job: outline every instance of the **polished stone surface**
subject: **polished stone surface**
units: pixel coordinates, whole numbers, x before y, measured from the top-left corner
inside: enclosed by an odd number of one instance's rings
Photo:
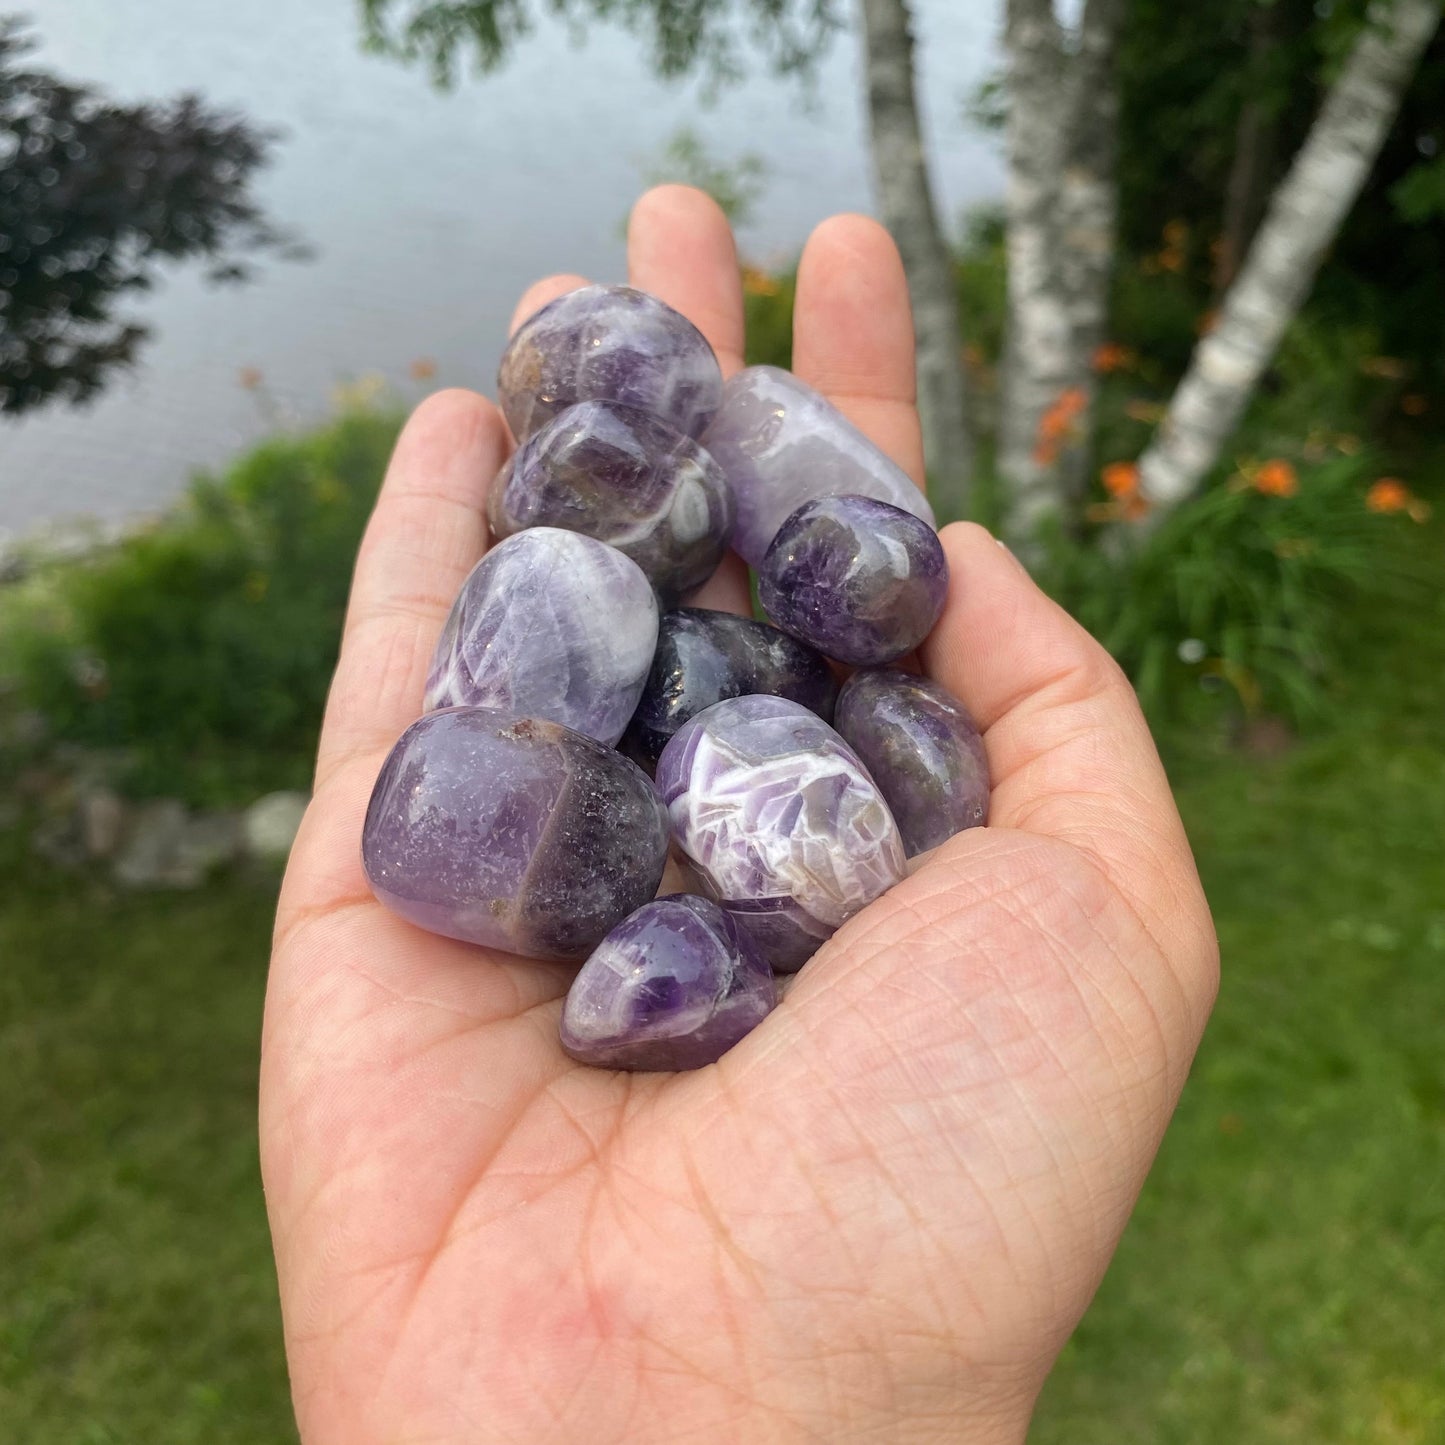
[[[428,714],[405,731],[380,770],[363,828],[362,853],[366,875],[377,898],[394,912],[427,930],[500,950],[541,958],[581,958],[590,952],[615,925],[656,893],[668,854],[667,816],[650,781],[636,766],[596,741],[552,722],[518,718],[487,709],[457,708]]]
[[[910,857],[938,846],[962,830],[986,824],[990,791],[988,767],[983,741],[969,711],[937,682],[893,669],[856,672],[841,691],[837,706],[836,727],[860,756],[888,801]]]
[[[726,549],[734,518],[731,491],[720,468],[697,442],[644,411],[610,402],[585,402],[565,410],[526,440],[496,480],[488,496],[488,515],[494,536],[503,537],[540,524],[580,532],[615,546],[640,566],[666,604],[673,603],[711,577]]]
[[[718,408],[723,383],[718,363],[706,339],[684,316],[653,296],[625,286],[591,285],[560,296],[519,326],[502,357],[497,381],[503,413],[519,443],[570,405],[589,400],[613,401],[634,406],[661,418],[689,436],[699,437]]]
[[[865,496],[843,495],[807,502],[784,521],[758,568],[758,597],[770,621],[836,660],[854,666],[880,665],[902,658],[922,642],[940,617],[948,593],[948,565],[934,528],[904,510]]]
[[[667,742],[687,720],[725,698],[756,694],[778,695],[795,701],[830,722],[838,687],[826,660],[814,649],[770,625],[730,613],[686,607],[663,614],[655,657],[636,711],[620,746],[646,767],[654,766]]]
[[[561,1045],[570,1056],[588,1064],[630,1070],[688,1070],[710,1065],[761,1022],[777,1003],[777,987],[771,970],[752,940],[717,905],[705,899],[679,894],[649,902],[615,927],[589,957],[568,991],[561,1024]]]
[[[731,546],[748,562],[757,567],[784,520],[802,504],[820,497],[848,494],[870,496],[903,508],[934,527],[936,519],[923,493],[906,474],[823,397],[786,371],[766,365],[745,369],[727,381],[720,409],[702,440],[732,485],[737,514]]]
[[[703,874],[721,904],[756,941],[776,971],[795,971],[848,919],[904,877],[903,843],[883,797],[854,752],[835,731],[800,704],[777,697],[749,696],[723,701],[692,718],[670,741],[657,764],[657,785],[669,809],[675,840]]]
[[[491,549],[465,581],[436,648],[425,696],[426,710],[456,705],[494,707],[517,715],[557,721],[610,745],[618,741],[641,696],[656,645],[659,613],[652,588],[638,566],[615,548],[575,532],[539,526],[506,539]]]

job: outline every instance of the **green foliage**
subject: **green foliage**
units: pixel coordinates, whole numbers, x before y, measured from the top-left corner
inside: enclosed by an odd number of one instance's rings
[[[806,74],[844,22],[839,0],[535,0],[365,0],[360,0],[364,39],[370,47],[398,58],[428,64],[438,84],[453,83],[463,56],[470,54],[482,74],[503,64],[514,45],[531,33],[536,15],[545,11],[582,32],[588,22],[614,22],[649,45],[654,66],[665,77],[700,71],[714,83],[738,79],[742,72],[742,38],[751,43],[775,72]]]
[[[1205,680],[1226,687],[1247,713],[1274,712],[1299,720],[1318,719],[1342,676],[1341,620],[1351,600],[1363,592],[1390,601],[1390,585],[1406,586],[1399,542],[1409,519],[1371,514],[1366,505],[1367,486],[1379,473],[1364,456],[1342,456],[1295,472],[1294,466],[1273,458],[1270,465],[1298,478],[1295,495],[1267,495],[1242,472],[1215,484],[1171,513],[1156,530],[1140,539],[1131,527],[1112,528],[1108,537],[1083,544],[1056,535],[1044,576],[1051,591],[1099,638],[1130,675],[1147,710],[1165,718]]]
[[[695,130],[685,126],[670,138],[657,158],[648,165],[644,176],[648,185],[679,183],[695,187],[712,196],[734,227],[745,226],[750,222],[767,185],[768,165],[760,155],[749,151],[731,161],[718,159]]]
[[[792,360],[792,331],[796,284],[796,269],[776,275],[750,271],[745,273],[744,288],[746,339],[746,360],[749,365],[764,364],[790,368]]]
[[[90,565],[64,567],[40,582],[45,601],[6,621],[7,653],[30,701],[46,715],[58,737],[84,744],[127,749],[135,759],[130,782],[138,791],[184,792],[200,801],[227,801],[271,787],[306,785],[355,554],[399,421],[390,415],[353,411],[312,436],[278,438],[240,459],[221,479],[198,479],[182,512],[132,537]]]

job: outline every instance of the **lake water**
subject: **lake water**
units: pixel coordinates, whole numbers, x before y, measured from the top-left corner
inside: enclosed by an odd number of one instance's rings
[[[194,469],[216,465],[269,430],[322,417],[346,379],[380,374],[404,398],[421,394],[412,363],[434,361],[434,381],[489,388],[514,300],[532,279],[558,270],[623,280],[622,219],[650,164],[679,127],[694,127],[722,159],[756,151],[769,160],[768,190],[741,242],[747,255],[763,263],[792,256],[815,223],[835,211],[870,207],[857,46],[841,36],[823,65],[811,108],[795,85],[758,75],[705,107],[697,84],[663,84],[650,74],[641,45],[602,26],[579,48],[558,25],[544,21],[501,73],[439,95],[420,70],[361,53],[354,0],[29,0],[42,63],[132,100],[192,89],[288,133],[259,190],[273,218],[299,230],[317,253],[308,264],[267,264],[262,279],[245,287],[214,289],[182,270],[134,308],[155,333],[138,367],[85,410],[53,409],[0,425],[0,533],[85,513],[114,519],[155,509],[177,493]],[[941,206],[950,217],[1002,190],[996,145],[967,126],[963,101],[997,62],[997,0],[916,0],[923,92]],[[264,379],[249,391],[239,378],[250,367]]]

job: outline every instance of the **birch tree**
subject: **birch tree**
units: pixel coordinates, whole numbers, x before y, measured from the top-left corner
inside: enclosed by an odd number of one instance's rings
[[[998,466],[1008,488],[1009,531],[1026,540],[1050,513],[1071,521],[1084,491],[1094,389],[1092,356],[1105,338],[1117,219],[1116,161],[1118,104],[1115,63],[1123,0],[1086,0],[1078,28],[1071,33],[1059,22],[1052,0],[1007,0],[1005,19],[1008,305],[1008,333],[1001,390]]]
[[[913,37],[907,0],[860,0],[865,48],[869,121],[878,203],[882,218],[898,245],[908,277],[916,333],[918,393],[927,469],[941,513],[960,516],[965,508],[972,469],[972,445],[966,417],[965,388],[954,259],[939,221],[931,187],[917,101]]]
[[[1417,65],[1441,18],[1440,0],[1397,0],[1375,6],[1292,166],[1277,189],[1235,281],[1226,294],[1215,329],[1200,342],[1156,436],[1140,462],[1140,487],[1156,518],[1191,495],[1216,462],[1311,287],[1325,255],[1371,171]]]

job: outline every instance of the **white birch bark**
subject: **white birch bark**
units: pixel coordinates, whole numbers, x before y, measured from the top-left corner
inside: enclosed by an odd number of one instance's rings
[[[918,391],[926,463],[936,508],[944,515],[959,516],[965,512],[973,458],[966,411],[966,381],[963,367],[954,260],[939,222],[930,183],[916,97],[913,38],[907,0],[860,0],[866,51],[868,101],[873,162],[880,211],[899,248],[908,278],[916,336]]]
[[[1122,7],[1118,0],[1087,0],[1074,45],[1068,45],[1050,0],[1009,0],[1006,7],[1008,338],[1001,386],[998,467],[1008,489],[1008,529],[1025,545],[1048,514],[1072,520],[1086,480],[1094,386],[1091,358],[1105,337],[1115,241],[1117,203],[1115,173],[1118,101],[1114,65]],[[1060,398],[1074,390],[1085,400],[1065,439],[1041,451],[1043,419]]]
[[[1199,343],[1156,436],[1141,460],[1141,489],[1157,517],[1191,495],[1216,462],[1313,283],[1322,260],[1373,167],[1414,70],[1441,17],[1440,0],[1397,0],[1392,4],[1377,4],[1292,166],[1277,189],[1236,280],[1227,292],[1215,329]]]

